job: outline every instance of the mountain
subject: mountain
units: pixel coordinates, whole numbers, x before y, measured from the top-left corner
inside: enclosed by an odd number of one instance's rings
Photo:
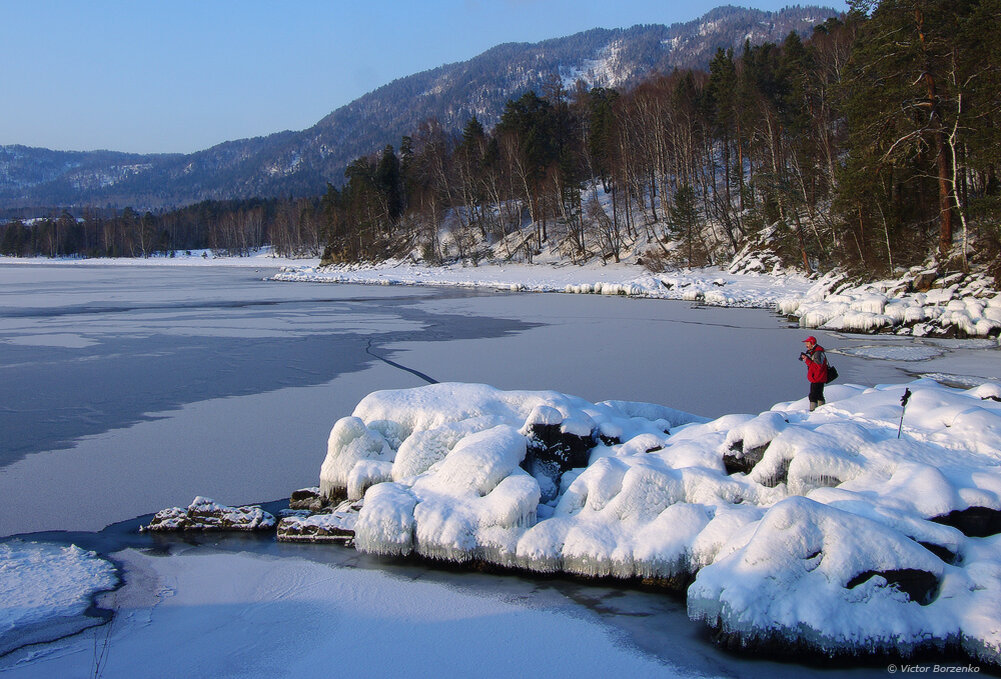
[[[640,25],[627,29],[597,29],[534,44],[508,43],[493,48],[468,61],[450,64],[393,81],[332,112],[309,129],[228,142],[191,154],[130,154],[107,151],[65,152],[19,146],[0,146],[0,209],[52,206],[133,207],[140,210],[176,207],[208,199],[316,195],[322,193],[328,183],[341,184],[345,166],[353,159],[399,143],[401,136],[414,132],[422,121],[435,117],[449,130],[459,130],[474,113],[487,127],[498,121],[506,101],[532,89],[539,91],[556,75],[568,86],[581,79],[590,86],[627,88],[654,72],[668,72],[675,68],[705,68],[718,47],[740,49],[744,43],[780,42],[791,30],[807,36],[816,25],[839,13],[831,7],[795,6],[774,13],[728,6],[715,9],[695,21],[671,25]]]

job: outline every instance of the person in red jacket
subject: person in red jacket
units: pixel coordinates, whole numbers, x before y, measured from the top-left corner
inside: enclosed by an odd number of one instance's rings
[[[828,376],[828,363],[825,351],[817,342],[815,337],[811,336],[803,340],[806,344],[806,351],[800,353],[800,360],[806,363],[808,368],[808,380],[810,384],[809,401],[809,408],[811,412],[820,406],[825,404],[824,395],[824,389]]]

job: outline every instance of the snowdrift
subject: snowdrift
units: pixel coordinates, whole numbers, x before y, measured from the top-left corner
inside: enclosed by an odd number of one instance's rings
[[[904,654],[931,648],[965,651],[971,657],[997,665],[1001,659],[1001,385],[989,384],[964,392],[923,379],[906,385],[828,387],[828,404],[809,414],[805,400],[779,404],[761,415],[730,415],[711,421],[661,406],[617,401],[594,403],[556,392],[501,391],[485,385],[439,384],[414,389],[371,393],[332,428],[318,492],[329,503],[350,501],[361,508],[352,524],[357,549],[384,555],[416,555],[455,562],[477,561],[539,572],[641,578],[687,590],[689,616],[712,627],[717,639],[736,648],[805,649],[829,655]],[[904,412],[900,400],[906,386],[913,393]]]

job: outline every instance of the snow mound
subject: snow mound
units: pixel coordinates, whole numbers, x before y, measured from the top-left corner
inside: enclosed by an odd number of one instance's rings
[[[0,656],[24,645],[50,641],[101,623],[101,619],[85,615],[95,594],[115,588],[119,582],[114,566],[94,553],[76,547],[15,540],[0,544],[0,633]]]
[[[353,525],[355,546],[362,551],[391,555],[416,555],[455,562],[484,562],[534,571],[644,579],[688,590],[689,613],[738,646],[780,643],[827,654],[857,654],[891,650],[906,654],[925,646],[963,648],[972,656],[995,663],[1001,659],[1001,419],[1001,385],[986,384],[964,391],[921,379],[906,385],[832,385],[828,403],[810,414],[805,400],[779,404],[761,415],[729,415],[710,422],[663,406],[617,401],[594,403],[552,391],[501,391],[485,385],[445,384],[370,394],[332,429],[319,490],[326,501],[365,498]],[[904,411],[900,401],[906,387],[912,394]]]

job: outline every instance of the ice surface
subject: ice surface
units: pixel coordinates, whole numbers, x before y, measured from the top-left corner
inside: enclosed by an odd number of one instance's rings
[[[291,677],[324,676],[317,668],[336,667],[336,677],[480,677],[487,679],[534,675],[542,667],[556,667],[573,677],[631,677],[655,679],[722,675],[679,667],[638,649],[630,640],[586,611],[517,583],[485,592],[440,582],[420,572],[394,573],[392,569],[364,568],[350,562],[335,566],[285,554],[281,558],[247,551],[186,550],[168,557],[129,549],[113,555],[134,576],[112,598],[118,609],[113,626],[61,641],[58,646],[0,660],[0,675],[7,679],[94,677],[93,658],[107,638],[109,652],[99,674],[106,679],[205,677]]]

